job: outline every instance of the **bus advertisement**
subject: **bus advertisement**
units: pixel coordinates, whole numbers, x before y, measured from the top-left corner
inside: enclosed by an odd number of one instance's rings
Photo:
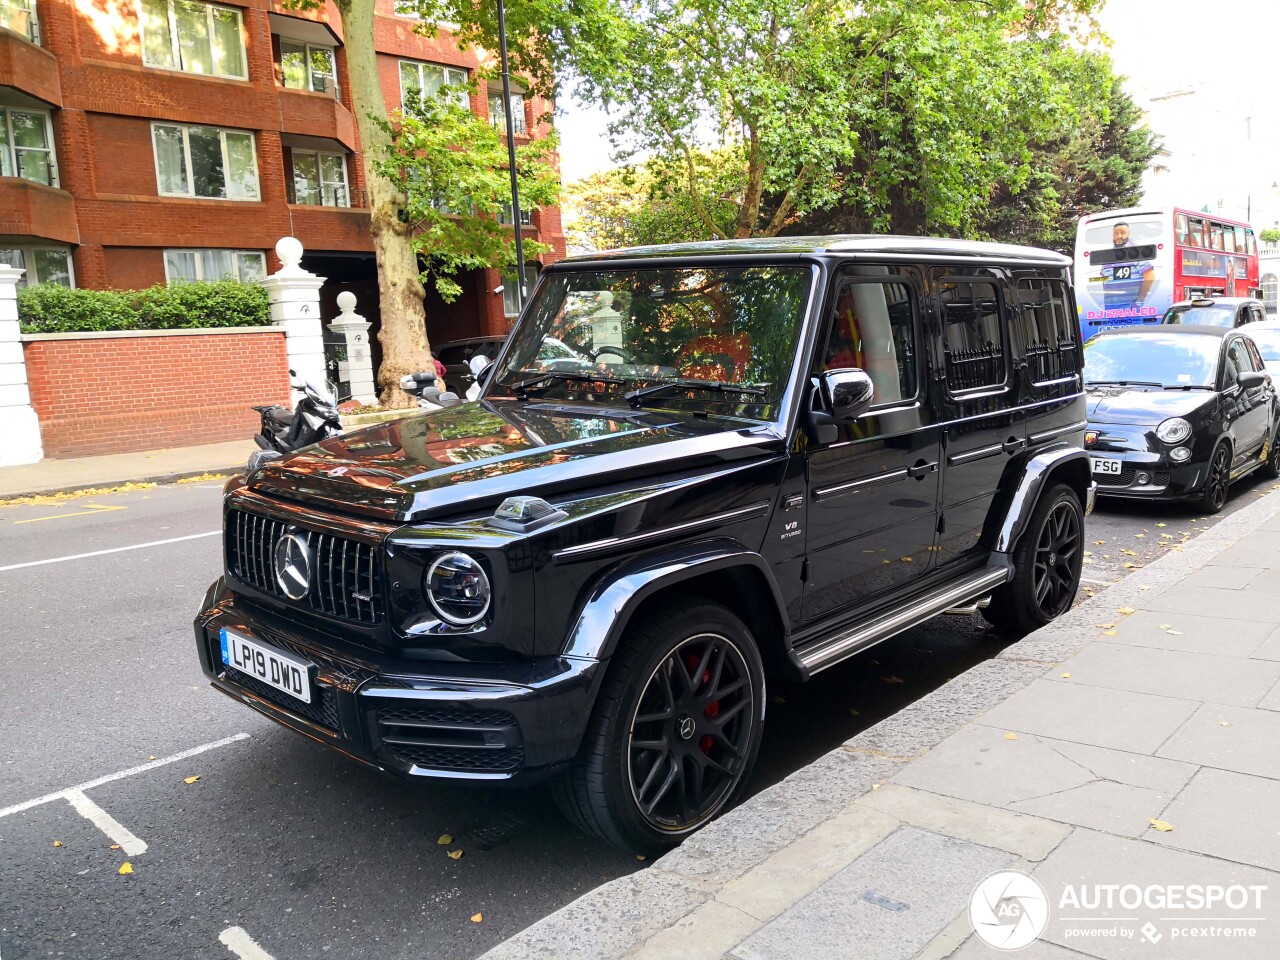
[[[1075,287],[1083,340],[1103,331],[1140,323],[1158,323],[1173,302],[1199,297],[1260,296],[1257,242],[1249,224],[1180,209],[1169,210],[1134,208],[1096,213],[1078,222],[1075,255]]]

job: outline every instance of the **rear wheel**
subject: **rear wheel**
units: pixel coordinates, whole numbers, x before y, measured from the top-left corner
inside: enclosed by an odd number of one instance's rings
[[[982,611],[985,618],[1002,633],[1020,637],[1052,621],[1070,608],[1078,589],[1082,567],[1084,518],[1079,498],[1067,484],[1058,484],[1047,490],[1038,503],[1029,525],[1015,548],[1013,556],[1014,574],[1012,580],[994,592],[990,604]]]
[[[1226,443],[1220,443],[1211,458],[1201,498],[1199,512],[1207,514],[1216,514],[1222,510],[1227,500],[1230,480],[1231,453]]]
[[[1270,479],[1280,479],[1280,422],[1276,422],[1268,441],[1265,460],[1260,470],[1263,477]]]
[[[731,612],[717,604],[688,600],[656,609],[630,630],[612,659],[577,759],[553,787],[558,803],[578,827],[624,849],[656,852],[674,845],[737,802],[759,749],[764,713],[764,678],[761,658],[749,628]]]

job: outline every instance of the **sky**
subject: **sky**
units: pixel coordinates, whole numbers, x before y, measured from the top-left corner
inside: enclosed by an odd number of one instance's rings
[[[1269,49],[1280,35],[1280,0],[1109,0],[1098,19],[1112,39],[1111,53],[1118,72],[1129,78],[1129,90],[1149,114],[1153,127],[1167,139],[1179,203],[1199,208],[1206,203],[1232,209],[1252,206],[1255,222],[1265,226],[1280,214],[1280,176],[1280,129],[1280,111],[1268,108],[1274,53]],[[603,111],[568,99],[563,101],[557,122],[561,135],[562,172],[566,183],[613,166]],[[1152,100],[1173,93],[1185,94],[1173,100]]]

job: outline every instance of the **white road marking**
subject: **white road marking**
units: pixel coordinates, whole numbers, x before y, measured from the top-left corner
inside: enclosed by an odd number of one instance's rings
[[[229,927],[219,935],[219,940],[233,953],[242,960],[274,960],[247,933],[242,927]]]
[[[145,543],[47,559],[0,566],[0,572],[99,556],[140,549],[220,535],[223,531],[218,530],[208,532],[160,540]]]
[[[122,849],[126,855],[132,857],[139,856],[147,850],[147,844],[118,822],[108,813],[79,790],[69,790],[64,795],[73,808],[97,827]]]
[[[195,747],[171,756],[165,757],[112,774],[5,808],[0,808],[0,819],[60,799],[66,799],[71,793],[84,791],[163,766],[182,761],[189,758],[248,738],[248,734],[243,732],[220,740]]]

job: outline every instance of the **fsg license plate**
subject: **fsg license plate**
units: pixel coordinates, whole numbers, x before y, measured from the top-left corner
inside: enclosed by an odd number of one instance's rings
[[[308,704],[312,701],[310,676],[312,664],[303,659],[223,627],[220,632],[222,659],[224,663]]]
[[[1122,471],[1122,461],[1116,459],[1092,458],[1092,471],[1096,474],[1110,474],[1119,475]]]

